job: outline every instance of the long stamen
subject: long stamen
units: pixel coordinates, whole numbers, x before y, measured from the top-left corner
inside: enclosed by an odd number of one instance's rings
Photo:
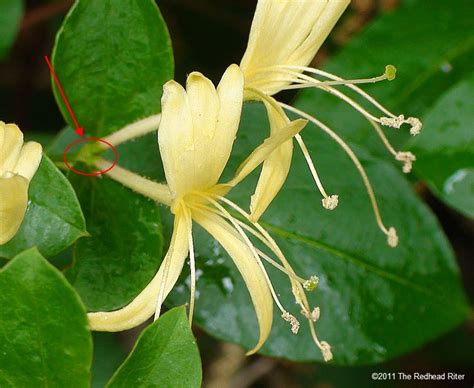
[[[209,195],[205,195],[198,193],[195,194],[204,198],[208,201],[220,211],[222,215],[231,222],[234,227],[238,232],[247,246],[251,251],[254,257],[259,265],[262,269],[273,296],[277,305],[282,312],[286,312],[279,300],[274,290],[270,280],[256,249],[246,234],[236,221],[228,211]]]
[[[318,84],[325,85],[346,85],[350,84],[352,85],[361,84],[374,83],[386,80],[393,80],[395,77],[395,73],[396,69],[392,66],[388,65],[385,72],[381,75],[376,77],[357,79],[346,80],[342,78],[334,76],[334,78],[328,77],[333,79],[333,81],[325,81],[315,80]],[[318,70],[308,67],[303,66],[283,65],[275,65],[273,66],[260,68],[256,71],[252,73],[246,73],[247,78],[255,73],[274,72],[288,74],[293,74],[284,70],[296,70],[299,72],[294,72],[293,75],[298,75],[302,71],[314,73],[318,74]]]
[[[270,235],[258,222],[252,221],[251,215],[246,212],[240,207],[236,204],[228,199],[222,196],[215,195],[213,196],[227,204],[239,213],[258,230],[265,239],[260,240],[271,249],[273,253],[277,256],[287,270],[292,273],[296,275],[278,246],[274,240]],[[291,284],[297,284],[296,282]]]
[[[338,195],[328,195],[326,192],[317,172],[315,165],[307,148],[300,134],[297,134],[295,137],[305,158],[307,164],[309,169],[318,189],[323,197],[322,201],[323,207],[329,210],[332,210],[336,208],[338,204]],[[278,104],[274,99],[269,97],[265,94],[261,92],[257,89],[252,88],[248,88],[248,90],[258,95],[261,99],[266,101],[275,107],[275,112],[280,112],[280,108]],[[287,121],[287,117],[282,113],[283,118]]]
[[[376,118],[360,107],[353,106],[367,117],[369,114],[371,118],[385,126],[396,128],[400,128],[403,123],[411,125],[410,134],[414,136],[421,132],[422,124],[418,118],[412,117],[406,118],[402,115],[397,116],[391,112],[367,93],[355,85],[360,84],[379,82],[385,80],[394,80],[396,72],[395,67],[390,65],[386,66],[385,72],[382,76],[364,79],[346,80],[333,74],[317,69],[304,66],[284,65],[277,65],[259,69],[260,72],[272,71],[281,74],[289,75],[293,80],[287,79],[280,81],[267,80],[266,82],[292,82],[300,85],[288,85],[283,89],[298,89],[310,87],[316,87],[334,94],[330,86],[341,85],[345,86],[353,90],[382,112],[389,117]],[[302,71],[328,78],[334,81],[324,81],[318,80],[301,73]],[[264,82],[264,80],[258,80],[253,83]]]
[[[289,313],[283,306],[280,301],[275,291],[265,268],[256,249],[248,237],[245,232],[236,221],[234,217],[223,207],[215,200],[210,196],[203,195],[197,194],[205,198],[213,205],[219,210],[221,211],[225,218],[229,220],[240,235],[247,246],[251,251],[257,263],[262,270],[274,300],[280,310],[282,314],[282,318],[286,321],[290,323],[292,332],[295,334],[297,334],[300,325],[296,318]]]
[[[301,306],[303,314],[307,319],[309,324],[313,340],[322,353],[325,361],[329,361],[332,357],[330,350],[330,345],[324,341],[319,341],[315,331],[314,323],[317,318],[310,310],[309,304],[301,285],[290,278],[292,285],[293,293],[296,299],[296,302]],[[237,205],[231,201],[224,197],[215,195],[215,197],[226,203],[243,216],[257,228],[260,233],[265,237],[265,241],[261,240],[266,244],[266,240],[271,245],[271,249],[277,256],[283,264],[286,269],[291,272],[295,273],[287,260],[274,240],[264,228],[257,222],[253,222],[250,217],[250,215]]]
[[[317,276],[311,276],[311,279],[304,279],[294,273],[289,271],[284,267],[278,263],[259,249],[257,247],[256,249],[260,257],[297,282],[298,282],[304,286],[311,288],[313,284],[317,283]],[[266,240],[264,236],[257,231],[253,229],[248,225],[235,217],[234,221],[238,223],[240,227],[241,227],[251,234],[257,238],[269,248],[272,252],[276,254],[272,249],[270,242]],[[196,204],[192,206],[201,210],[209,211],[213,213],[218,215],[225,216],[226,215],[217,209],[211,208],[205,205],[200,204]]]
[[[366,110],[359,104],[339,90],[329,86],[323,82],[318,81],[304,74],[299,73],[295,71],[285,70],[290,74],[298,78],[290,82],[297,82],[297,85],[290,85],[282,89],[295,89],[315,87],[336,96],[344,101],[362,114],[371,124],[387,149],[394,156],[396,160],[404,162],[403,173],[409,173],[412,168],[412,164],[416,159],[414,155],[409,152],[395,151],[393,147],[385,136],[378,123],[385,125],[399,128],[406,121],[403,115],[397,117],[393,115],[389,118],[377,118]],[[311,159],[307,157],[308,154],[302,149],[315,181],[318,184],[318,178],[312,165]],[[334,202],[337,207],[337,196],[335,200],[324,197],[323,204],[327,209],[326,204],[334,206]],[[319,190],[324,195],[321,189],[318,185]],[[275,82],[273,79],[271,82]],[[412,117],[410,120],[414,120]]]
[[[297,134],[295,137],[302,151],[313,178],[315,182],[318,189],[323,197],[322,201],[323,207],[329,210],[332,210],[336,208],[338,204],[338,195],[334,195],[328,196],[321,182],[309,152],[300,134]]]
[[[303,71],[321,76],[337,81],[342,82],[340,84],[352,89],[368,101],[382,112],[388,116],[393,118],[398,117],[391,112],[366,92],[362,89],[354,84],[338,76],[328,72],[318,69],[309,67],[292,65],[276,65],[275,68],[280,70],[280,68],[301,71]],[[384,79],[392,80],[394,77],[393,73],[388,77]]]
[[[407,173],[411,172],[413,163],[416,159],[415,155],[410,152],[396,151],[390,143],[383,132],[380,126],[374,121],[368,118],[368,120],[372,125],[381,139],[387,149],[395,158],[395,159],[404,163],[403,168],[403,173]]]
[[[160,317],[162,304],[163,303],[164,295],[165,284],[166,284],[170,269],[171,265],[171,260],[167,257],[165,257],[165,261],[163,273],[163,277],[162,277],[158,295],[156,303],[156,307],[154,317],[154,321],[155,321]],[[169,249],[172,250],[173,248],[173,241],[171,241],[171,245]]]
[[[334,88],[330,87],[321,87],[317,86],[317,87],[330,93],[340,98],[356,109],[358,111],[369,121],[374,128],[376,132],[389,152],[394,156],[396,160],[404,162],[403,171],[405,173],[409,173],[412,168],[412,162],[416,160],[415,156],[411,152],[406,152],[396,151],[390,143],[385,135],[382,130],[378,123],[383,123],[387,121],[383,119],[378,119],[369,113],[357,103],[353,100],[338,90]],[[397,118],[388,119],[394,121],[400,120]],[[402,116],[402,120],[404,120],[403,115]],[[400,127],[401,123],[397,126]]]
[[[161,114],[156,114],[128,125],[121,129],[103,138],[102,139],[115,146],[117,146],[122,143],[145,135],[154,131],[157,130],[161,121]],[[100,146],[105,149],[108,147],[104,144],[100,143]]]
[[[338,81],[343,85],[353,90],[389,117],[383,117],[379,119],[382,125],[396,128],[400,128],[403,123],[411,125],[410,134],[414,136],[420,133],[422,126],[421,121],[415,117],[410,117],[405,119],[404,115],[395,115],[366,92],[354,84],[364,82],[357,82],[347,81],[342,78],[328,72],[313,68],[297,66],[282,66],[290,69],[294,69],[304,71]],[[388,65],[385,71],[385,79],[392,81],[395,77],[396,71],[395,67]],[[377,77],[372,79],[367,79],[367,81],[376,80]],[[379,80],[382,80],[381,76]]]
[[[127,187],[149,198],[166,205],[171,206],[172,201],[171,194],[167,185],[161,184],[147,179],[141,176],[123,168],[117,165],[111,170],[106,173],[107,176]],[[106,170],[112,163],[104,159],[99,159],[95,161],[96,167],[102,170]]]
[[[325,132],[342,147],[345,152],[349,156],[359,172],[361,176],[369,196],[377,223],[382,232],[387,236],[387,242],[391,247],[395,247],[398,243],[398,239],[396,231],[393,227],[387,228],[384,224],[381,217],[378,205],[373,188],[363,167],[359,160],[350,147],[333,131],[331,129],[315,118],[298,109],[284,103],[279,103],[283,108],[296,114],[312,122]]]
[[[189,226],[188,237],[189,250],[190,268],[190,295],[189,312],[188,316],[190,325],[192,325],[193,314],[194,310],[195,303],[196,283],[196,276],[195,257],[194,246],[192,232],[192,220],[188,210],[186,216],[187,217]]]

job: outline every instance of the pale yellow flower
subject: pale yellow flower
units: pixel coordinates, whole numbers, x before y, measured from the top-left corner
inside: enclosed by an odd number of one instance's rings
[[[418,134],[421,128],[421,122],[415,118],[394,115],[356,85],[394,79],[396,69],[389,65],[382,76],[368,79],[346,80],[334,75],[308,66],[349,3],[349,0],[259,0],[257,6],[246,51],[240,64],[245,76],[245,87],[244,100],[255,100],[264,102],[267,109],[272,132],[285,125],[288,119],[284,110],[290,111],[314,123],[333,138],[351,158],[361,175],[370,197],[378,225],[387,236],[387,240],[390,246],[396,246],[398,241],[395,229],[386,227],[382,220],[372,187],[366,173],[358,159],[348,145],[331,129],[315,118],[289,105],[279,102],[271,96],[283,90],[307,88],[317,88],[336,96],[352,106],[364,116],[374,128],[391,154],[399,161],[404,162],[403,171],[409,173],[415,157],[411,153],[397,151],[390,145],[380,126],[399,128],[405,123],[410,124],[412,136]],[[251,203],[251,213],[254,220],[258,219],[268,206],[281,187],[287,176],[291,162],[292,150],[291,139],[264,162],[261,176]],[[322,204],[327,209],[334,209],[338,202],[338,195],[328,195],[322,184],[310,155],[300,134],[295,137],[303,153],[315,182],[322,195]],[[352,99],[334,86],[342,85],[351,89],[364,98],[385,116],[379,117],[373,115]]]
[[[313,289],[317,284],[317,277],[304,280],[295,274],[273,239],[259,224],[249,221],[249,215],[225,197],[226,193],[248,175],[274,151],[301,130],[307,124],[305,120],[288,121],[277,133],[272,135],[245,160],[230,183],[220,184],[218,182],[229,158],[239,125],[243,100],[243,75],[238,65],[232,65],[226,71],[216,89],[212,83],[200,73],[194,72],[188,76],[186,90],[176,82],[170,81],[164,86],[161,121],[158,133],[158,141],[168,187],[147,180],[117,167],[108,175],[131,188],[151,198],[169,205],[174,216],[174,228],[169,249],[156,275],[144,290],[130,304],[117,311],[88,313],[91,330],[116,331],[125,330],[138,325],[153,315],[159,316],[162,303],[174,286],[189,256],[191,275],[190,322],[193,314],[196,283],[195,258],[193,245],[192,224],[197,223],[213,236],[229,254],[241,274],[248,289],[255,309],[260,331],[258,343],[249,353],[257,352],[270,334],[273,317],[273,300],[277,304],[283,319],[289,322],[294,333],[298,332],[299,322],[281,304],[261,260],[268,261],[289,276],[296,301],[312,325],[316,318],[311,311],[303,291]],[[262,241],[279,260],[281,265],[253,245],[248,234]],[[240,213],[246,222],[232,216],[226,207]]]
[[[23,220],[28,204],[28,191],[29,183],[36,172],[41,160],[42,154],[42,149],[41,145],[35,142],[28,142],[24,144],[23,139],[23,135],[19,128],[14,124],[6,124],[0,120],[0,245],[5,243],[12,239],[17,232]]]

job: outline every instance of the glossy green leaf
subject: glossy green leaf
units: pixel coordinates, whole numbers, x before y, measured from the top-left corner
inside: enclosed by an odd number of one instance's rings
[[[151,0],[134,1],[124,0],[118,5],[113,1],[78,0],[66,18],[57,36],[53,57],[53,64],[78,121],[85,131],[95,136],[103,136],[127,124],[160,111],[160,101],[163,83],[173,78],[173,61],[171,44],[167,29],[155,2]],[[72,126],[74,125],[58,91],[54,85],[54,93],[66,121]]]
[[[103,1],[79,0],[68,14],[58,35],[53,56],[54,67],[79,122],[86,132],[94,136],[103,136],[125,125],[159,111],[163,84],[173,77],[173,62],[171,45],[166,26],[154,1],[148,0],[138,2],[129,0],[122,1],[119,8],[112,0]],[[161,260],[162,248],[161,224],[159,210],[156,204],[104,177],[94,178],[75,176],[71,173],[71,178],[87,215],[88,229],[92,238],[81,240],[75,248],[75,266],[66,274],[90,310],[107,310],[121,307],[135,297],[154,275]],[[127,149],[138,143],[132,142],[118,148],[120,165],[132,169],[137,165],[137,155],[144,155],[140,148],[137,153],[127,153]],[[71,139],[71,134],[66,130],[49,149],[59,159],[61,150]],[[156,158],[138,158],[140,166],[152,171],[159,165]],[[57,100],[69,125],[73,124],[54,86]],[[153,145],[157,148],[156,133]]]
[[[472,76],[454,86],[445,93],[428,113],[425,120],[427,132],[416,138],[410,143],[412,152],[417,155],[418,161],[415,166],[416,174],[426,181],[435,193],[444,201],[467,216],[474,217],[474,132],[473,128],[474,116],[474,74]]]
[[[398,70],[396,80],[361,86],[395,114],[403,113],[407,116],[422,116],[446,89],[472,72],[472,64],[474,60],[474,35],[466,32],[472,30],[472,14],[465,11],[473,6],[471,0],[454,0],[449,2],[426,0],[404,1],[398,9],[380,17],[367,27],[325,65],[324,69],[341,77],[348,79],[371,77],[382,74],[387,64],[395,65]],[[296,105],[320,119],[345,138],[367,148],[372,153],[389,158],[388,154],[369,123],[351,107],[337,98],[319,90],[307,90],[298,97]],[[387,128],[384,132],[398,145],[403,145],[408,138],[408,126],[404,126],[402,130]],[[375,109],[369,109],[378,117],[385,116]],[[340,90],[353,96],[346,87]],[[365,101],[359,97],[354,97],[360,102]],[[369,108],[370,104],[362,104]]]
[[[75,265],[67,273],[67,277],[79,293],[89,310],[95,311],[116,309],[128,303],[146,286],[155,273],[161,261],[163,239],[162,238],[160,212],[157,204],[106,177],[91,178],[79,176],[73,176],[71,172],[70,177],[77,192],[86,216],[88,231],[92,237],[82,239],[77,243],[74,251]]]
[[[48,157],[44,154],[40,167],[31,182],[29,190],[29,205],[25,218],[17,235],[8,243],[0,246],[0,257],[11,258],[26,249],[36,246],[44,256],[49,257],[57,254],[72,244],[80,237],[87,235],[84,218],[77,197],[71,185],[61,172],[57,169]]]
[[[84,307],[73,289],[59,272],[44,259],[35,248],[17,256],[0,271],[0,347],[0,387],[89,387],[90,367],[92,359],[92,343]]]
[[[303,136],[317,163],[319,171],[327,189],[340,195],[340,205],[333,211],[325,211],[301,153],[296,149],[289,179],[261,222],[275,238],[297,273],[306,279],[315,274],[321,278],[318,289],[309,294],[311,305],[321,307],[321,317],[317,324],[318,336],[332,344],[335,364],[350,365],[379,362],[413,350],[463,322],[469,313],[453,253],[434,216],[413,192],[401,173],[390,164],[358,150],[376,192],[382,214],[388,226],[396,226],[400,239],[400,245],[395,249],[388,247],[385,236],[377,228],[366,191],[356,170],[347,156],[323,133],[309,126],[304,131]],[[199,296],[196,302],[195,321],[209,333],[222,339],[240,344],[248,349],[255,345],[258,335],[258,328],[249,295],[237,270],[223,249],[196,226],[195,241],[199,278],[197,285]],[[295,304],[287,277],[269,266],[270,277],[284,306],[301,320],[302,326],[298,335],[293,335],[288,324],[281,319],[276,308],[273,331],[262,352],[267,355],[301,361],[321,360],[321,355],[312,341],[308,329]],[[229,171],[233,171],[268,132],[265,113],[261,107],[254,104],[246,107]],[[233,199],[247,209],[255,181],[251,179],[232,193]],[[169,303],[183,303],[190,297],[186,281],[176,287]]]
[[[185,307],[175,308],[167,312],[151,325],[144,330],[137,342],[132,352],[110,381],[107,387],[128,387],[132,386],[149,387],[189,388],[201,386],[202,376],[201,362],[198,347],[189,325]]]
[[[127,355],[125,351],[119,342],[117,337],[117,333],[101,333],[95,332],[93,335],[94,350],[92,370],[92,388],[103,388],[119,366],[120,366],[125,359]]]
[[[10,48],[13,43],[17,33],[23,12],[23,0],[0,0],[0,59],[5,57],[8,53]]]

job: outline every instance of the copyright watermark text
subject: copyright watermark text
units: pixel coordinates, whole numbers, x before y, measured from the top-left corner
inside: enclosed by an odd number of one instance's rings
[[[413,373],[400,372],[372,372],[371,375],[372,380],[376,380],[385,381],[389,380],[404,381],[425,381],[429,380],[436,381],[465,381],[465,374],[458,373],[452,372],[439,373],[439,374],[426,372],[428,373],[412,372]]]

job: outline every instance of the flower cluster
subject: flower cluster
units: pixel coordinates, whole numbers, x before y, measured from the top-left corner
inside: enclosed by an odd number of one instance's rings
[[[19,128],[14,124],[6,124],[0,120],[0,245],[5,243],[12,239],[20,227],[26,211],[28,203],[28,188],[31,180],[37,171],[42,155],[42,149],[41,145],[35,142],[28,142],[24,145],[23,135]]]
[[[173,80],[165,84],[162,99],[162,113],[132,124],[104,139],[115,145],[149,132],[158,126],[158,141],[167,183],[157,183],[117,166],[108,173],[110,177],[141,194],[169,207],[174,217],[174,228],[169,248],[154,278],[132,302],[117,311],[88,313],[90,328],[101,331],[121,331],[137,326],[152,316],[159,317],[163,302],[174,286],[188,258],[191,271],[189,317],[191,323],[195,304],[196,279],[193,225],[198,224],[212,236],[227,252],[242,276],[254,305],[260,332],[259,340],[249,354],[256,352],[263,346],[271,331],[274,303],[294,334],[300,330],[300,322],[281,302],[264,265],[265,261],[287,275],[290,287],[303,319],[308,321],[312,337],[327,362],[333,357],[328,342],[318,340],[314,324],[320,318],[320,307],[310,305],[305,293],[317,288],[319,280],[315,274],[306,279],[295,273],[284,254],[270,234],[258,222],[283,185],[289,173],[295,139],[304,156],[316,185],[321,194],[323,207],[329,210],[336,208],[340,197],[336,194],[327,194],[301,132],[309,122],[323,130],[348,154],[360,174],[368,193],[378,227],[386,235],[389,246],[394,247],[398,244],[397,230],[384,224],[371,183],[361,163],[350,147],[336,132],[316,118],[290,105],[278,101],[274,95],[283,90],[309,88],[316,88],[340,98],[359,112],[373,128],[395,160],[402,162],[404,173],[410,172],[415,157],[411,153],[395,150],[385,136],[382,127],[398,128],[407,123],[413,136],[421,130],[421,122],[416,118],[393,114],[360,88],[359,84],[394,80],[396,69],[389,64],[382,75],[373,78],[348,80],[308,66],[348,5],[350,0],[259,0],[250,33],[248,45],[240,65],[234,64],[228,67],[217,87],[201,73],[193,72],[188,76],[185,88]],[[41,156],[41,147],[35,143],[28,143],[22,147],[22,138],[17,126],[0,124],[0,244],[11,238],[18,229],[26,208],[28,183],[36,170]],[[229,159],[238,130],[243,104],[251,100],[264,103],[270,126],[270,134],[244,161],[230,181],[221,182],[221,175]],[[260,165],[261,170],[255,191],[250,200],[249,213],[225,196]],[[367,101],[379,114],[371,113],[343,92],[343,88],[349,88]],[[102,171],[109,164],[106,160],[100,159],[94,162]],[[293,121],[286,112],[299,117]]]

